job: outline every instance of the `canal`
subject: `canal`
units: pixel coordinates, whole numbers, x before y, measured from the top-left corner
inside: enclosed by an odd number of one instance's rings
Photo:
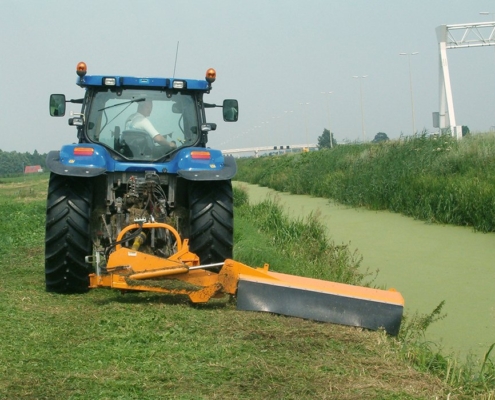
[[[462,358],[471,353],[479,358],[483,356],[495,339],[495,233],[486,234],[475,232],[470,228],[431,224],[386,211],[372,211],[343,206],[326,199],[276,192],[270,189],[235,181],[234,185],[240,185],[246,187],[252,204],[261,201],[269,196],[278,198],[280,203],[291,216],[302,218],[317,211],[322,223],[327,229],[329,239],[337,244],[349,244],[351,250],[357,249],[363,258],[361,268],[379,272],[373,284],[381,288],[394,288],[401,292],[405,300],[405,314],[411,316],[416,313],[430,314],[440,302],[445,300],[443,311],[445,318],[432,324],[426,333],[426,339],[441,346],[444,354],[452,353]]]

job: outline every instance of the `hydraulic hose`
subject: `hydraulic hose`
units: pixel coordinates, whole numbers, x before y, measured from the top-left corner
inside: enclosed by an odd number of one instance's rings
[[[139,224],[139,228],[128,236],[118,241],[114,242],[112,242],[109,246],[105,248],[105,258],[108,259],[109,254],[112,249],[121,244],[134,239],[138,237],[141,233],[143,229],[141,224]]]

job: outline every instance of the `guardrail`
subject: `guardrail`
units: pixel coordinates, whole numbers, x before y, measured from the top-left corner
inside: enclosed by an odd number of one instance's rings
[[[223,154],[249,153],[254,153],[256,158],[260,152],[290,152],[294,150],[314,149],[317,148],[317,144],[297,144],[299,145],[271,146],[262,146],[246,148],[242,148],[221,150]]]

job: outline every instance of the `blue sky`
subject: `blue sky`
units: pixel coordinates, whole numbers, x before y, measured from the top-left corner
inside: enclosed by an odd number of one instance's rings
[[[175,0],[159,1],[99,0],[73,1],[1,0],[0,5],[0,105],[2,109],[0,149],[4,151],[37,151],[44,153],[76,140],[74,128],[68,126],[66,119],[49,118],[48,99],[50,93],[64,93],[70,97],[81,97],[83,90],[75,85],[75,67],[79,61],[87,62],[89,73],[143,76],[169,76],[173,74],[177,42],[179,46],[176,77],[202,78],[209,67],[217,69],[217,78],[208,102],[220,102],[225,98],[237,98],[240,103],[240,120],[234,124],[222,123],[219,110],[212,110],[208,120],[218,123],[218,129],[210,134],[209,146],[224,149],[315,142],[324,129],[330,127],[338,142],[363,139],[360,88],[362,83],[365,136],[368,141],[380,130],[392,138],[412,134],[411,101],[408,60],[400,52],[420,52],[411,58],[411,69],[416,129],[434,131],[431,113],[438,110],[439,95],[438,48],[435,30],[438,25],[491,21],[495,16],[495,1],[481,0],[345,0],[288,0],[210,1]],[[457,122],[475,131],[486,131],[495,125],[495,46],[452,50],[448,52]],[[368,76],[360,81],[352,76]],[[486,10],[491,15],[479,15]]]

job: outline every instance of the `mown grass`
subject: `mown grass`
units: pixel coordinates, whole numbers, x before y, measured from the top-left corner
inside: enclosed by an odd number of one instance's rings
[[[44,200],[27,200],[5,189],[3,182],[0,186],[2,233],[12,239],[8,244],[2,243],[0,263],[0,314],[2,341],[0,348],[0,398],[11,399],[337,399],[413,399],[448,398],[452,399],[493,398],[493,365],[489,362],[472,370],[478,374],[465,379],[461,367],[451,363],[449,378],[443,362],[449,360],[433,352],[421,340],[421,333],[438,315],[414,317],[404,323],[398,339],[388,337],[383,333],[261,313],[236,311],[235,301],[220,299],[206,305],[192,306],[184,298],[142,293],[124,295],[112,290],[94,290],[84,295],[57,295],[44,292],[43,249],[44,221]],[[253,208],[247,203],[245,194],[236,192],[235,258],[250,264],[253,258],[272,263],[272,268],[278,270],[286,268],[301,275],[359,281],[361,277],[356,271],[360,258],[345,246],[335,248],[320,237],[321,229],[315,220],[290,222],[271,201]],[[305,235],[309,235],[316,244],[306,250]],[[432,360],[441,360],[431,369]],[[462,379],[449,379],[454,373]],[[343,273],[346,263],[351,272]]]
[[[236,179],[298,194],[306,194],[334,199],[340,203],[352,206],[361,206],[376,210],[391,210],[426,221],[467,226],[483,232],[495,232],[495,135],[491,133],[468,136],[458,141],[447,135],[434,137],[423,134],[417,137],[406,137],[399,140],[374,144],[350,144],[315,152],[292,155],[239,160],[239,171]]]

